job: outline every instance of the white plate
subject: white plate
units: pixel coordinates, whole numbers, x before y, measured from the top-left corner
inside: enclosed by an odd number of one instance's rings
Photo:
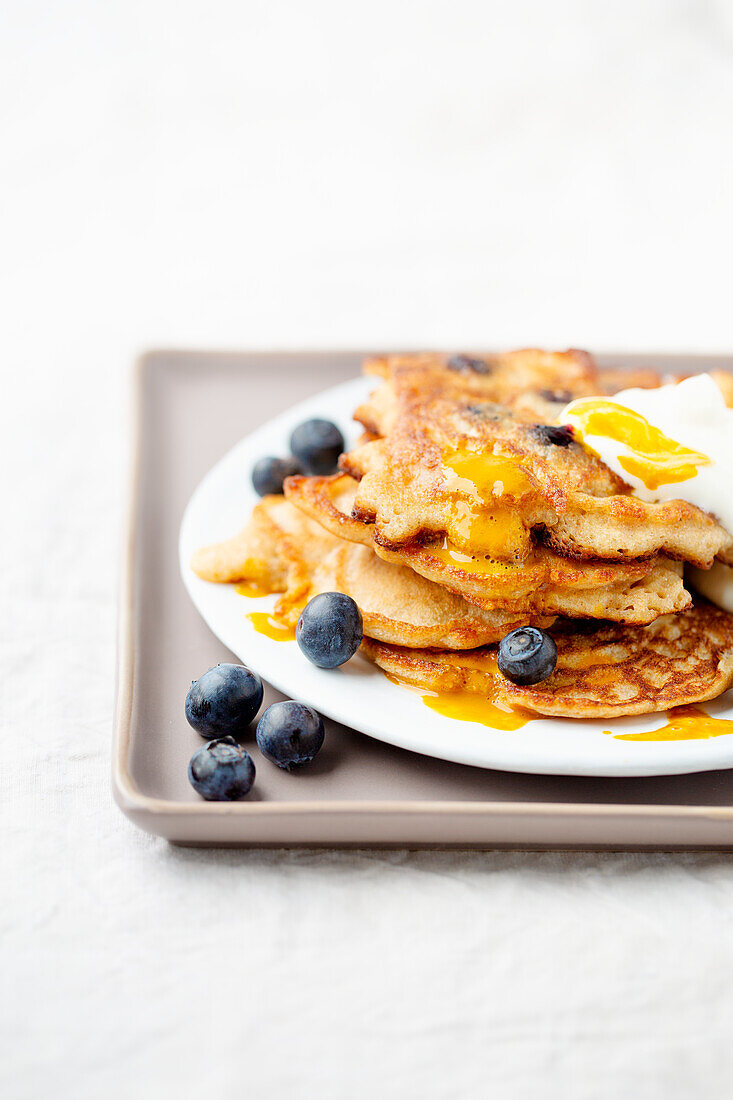
[[[656,729],[667,721],[663,715],[627,719],[577,720],[554,719],[534,720],[515,732],[495,731],[478,724],[446,718],[426,708],[418,696],[391,683],[375,668],[359,656],[337,671],[315,669],[300,652],[296,642],[278,642],[258,634],[246,617],[247,610],[271,610],[276,597],[253,600],[237,595],[233,586],[212,584],[199,579],[188,566],[195,549],[231,536],[244,525],[257,499],[249,478],[253,464],[262,454],[288,454],[288,437],[296,424],[315,415],[331,419],[340,425],[350,446],[359,434],[350,418],[355,407],[374,386],[373,380],[360,378],[338,386],[300,404],[266,424],[239,443],[205,477],[188,503],[180,531],[180,566],[185,585],[198,610],[217,637],[243,662],[285,694],[310,704],[325,715],[390,744],[435,757],[487,768],[534,773],[610,776],[662,775],[731,767],[733,763],[733,734],[706,740],[659,742],[622,742],[603,732],[630,733]],[[705,706],[713,717],[733,718],[733,692]]]

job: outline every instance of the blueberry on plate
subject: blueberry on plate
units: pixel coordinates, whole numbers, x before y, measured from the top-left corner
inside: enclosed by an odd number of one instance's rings
[[[323,745],[325,734],[324,725],[320,715],[312,708],[296,701],[283,701],[272,704],[264,713],[257,724],[256,739],[258,747],[265,757],[282,769],[291,770],[311,762]]]
[[[544,630],[529,626],[516,629],[507,634],[499,643],[497,661],[499,669],[506,679],[520,686],[526,686],[538,683],[550,676],[556,667],[557,657],[557,649],[554,639]]]
[[[459,354],[451,357],[448,361],[447,366],[449,370],[461,373],[468,373],[487,374],[491,373],[491,367],[485,360],[463,354]]]
[[[305,607],[296,625],[296,639],[301,650],[312,663],[321,668],[331,669],[342,665],[354,655],[360,646],[363,635],[362,616],[356,603],[352,598],[340,592],[326,592],[315,596]]]
[[[300,424],[293,432],[290,439],[290,447],[293,454],[310,475],[324,475],[333,473],[336,469],[339,457],[345,448],[344,438],[338,427],[330,421],[322,419],[313,419]]]
[[[252,471],[252,483],[257,493],[261,496],[282,493],[285,478],[302,473],[303,469],[298,460],[292,457],[281,458],[269,456],[258,459]]]
[[[185,712],[189,724],[201,735],[208,738],[229,735],[237,737],[244,733],[259,709],[263,698],[263,686],[260,678],[242,665],[222,663],[213,667],[192,684],[186,697]]]
[[[232,801],[240,799],[250,791],[254,782],[256,771],[254,763],[249,753],[235,742],[234,737],[226,737],[210,741],[195,752],[190,761],[188,769],[189,781],[200,796],[209,801]]]

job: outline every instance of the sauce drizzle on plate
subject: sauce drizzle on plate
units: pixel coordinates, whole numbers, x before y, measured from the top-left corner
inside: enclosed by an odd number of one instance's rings
[[[527,712],[503,709],[477,693],[467,692],[446,692],[432,695],[422,694],[422,702],[430,709],[446,717],[462,721],[478,723],[496,730],[516,730],[527,724],[534,716]]]
[[[272,594],[272,589],[267,585],[258,583],[256,580],[241,582],[235,585],[235,591],[240,595],[250,598],[261,598]]]
[[[508,731],[519,729],[538,716],[528,710],[514,709],[497,704],[489,698],[474,692],[466,691],[442,692],[429,692],[391,674],[384,672],[385,678],[397,686],[420,696],[424,705],[445,717],[461,721],[478,723],[493,729]],[[485,660],[475,667],[485,667]]]
[[[295,629],[280,621],[270,613],[264,612],[251,612],[245,617],[250,621],[257,632],[273,640],[280,641],[293,641],[296,637]]]
[[[631,741],[681,741],[703,739],[733,734],[733,721],[714,718],[696,706],[689,705],[674,708],[667,712],[669,720],[666,724],[654,730],[633,734],[614,734],[608,730],[602,731],[618,740]]]

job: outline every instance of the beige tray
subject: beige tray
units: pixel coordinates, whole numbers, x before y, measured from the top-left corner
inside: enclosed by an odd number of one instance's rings
[[[281,772],[253,751],[258,771],[255,791],[239,804],[201,802],[185,777],[189,757],[202,742],[185,721],[183,707],[189,683],[215,662],[231,658],[192,608],[177,570],[178,527],[189,496],[207,470],[242,437],[276,412],[359,372],[361,353],[270,353],[224,354],[160,351],[144,356],[135,375],[136,429],[121,592],[117,706],[114,749],[114,793],[119,806],[139,827],[179,843],[215,845],[290,845],[495,846],[596,848],[733,847],[733,770],[654,778],[616,779],[524,775],[472,768],[408,753],[328,721],[327,744],[314,765],[297,776]],[[649,356],[601,356],[603,364],[647,363],[692,371],[733,365],[733,358]],[[267,687],[266,703],[282,697]]]

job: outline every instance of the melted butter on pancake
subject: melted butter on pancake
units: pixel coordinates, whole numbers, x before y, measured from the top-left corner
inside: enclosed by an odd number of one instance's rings
[[[445,488],[463,498],[455,500],[446,524],[448,538],[459,550],[505,558],[526,554],[529,543],[529,534],[522,521],[520,512],[505,505],[501,499],[506,496],[515,501],[532,492],[532,485],[526,472],[515,462],[505,457],[472,451],[447,448],[443,453],[443,472]]]
[[[441,546],[431,546],[427,548],[430,555],[447,564],[456,566],[464,572],[481,576],[496,576],[502,573],[521,568],[522,563],[512,559],[496,560],[488,556],[479,556],[464,552],[445,538]]]
[[[461,667],[473,669],[488,673],[495,677],[500,675],[498,667],[496,652],[487,650],[465,651],[458,655],[455,663]]]
[[[514,461],[506,457],[467,450],[459,450],[448,448],[443,452],[443,467],[446,487],[464,493],[479,504],[491,503],[491,498],[501,497],[506,494],[516,498],[526,495],[532,487],[526,472]]]
[[[522,521],[521,516],[505,508],[498,508],[487,510],[479,509],[464,501],[456,501],[446,524],[449,540],[462,551],[488,555],[500,558],[509,558],[524,554],[529,544],[529,534]]]
[[[592,668],[596,669],[600,667],[613,665],[618,662],[622,655],[614,653],[605,653],[596,652],[592,651],[573,653],[567,658],[565,664],[567,668],[576,671],[580,671]]]
[[[617,455],[617,460],[623,471],[639,479],[648,490],[653,491],[663,485],[680,483],[694,478],[701,467],[712,465],[712,460],[705,454],[686,447],[668,436],[639,413],[612,401],[594,398],[582,398],[571,403],[564,412],[563,419],[570,422],[582,442],[588,437],[602,437],[623,445],[630,452]],[[589,442],[585,444],[598,458],[603,456]]]

